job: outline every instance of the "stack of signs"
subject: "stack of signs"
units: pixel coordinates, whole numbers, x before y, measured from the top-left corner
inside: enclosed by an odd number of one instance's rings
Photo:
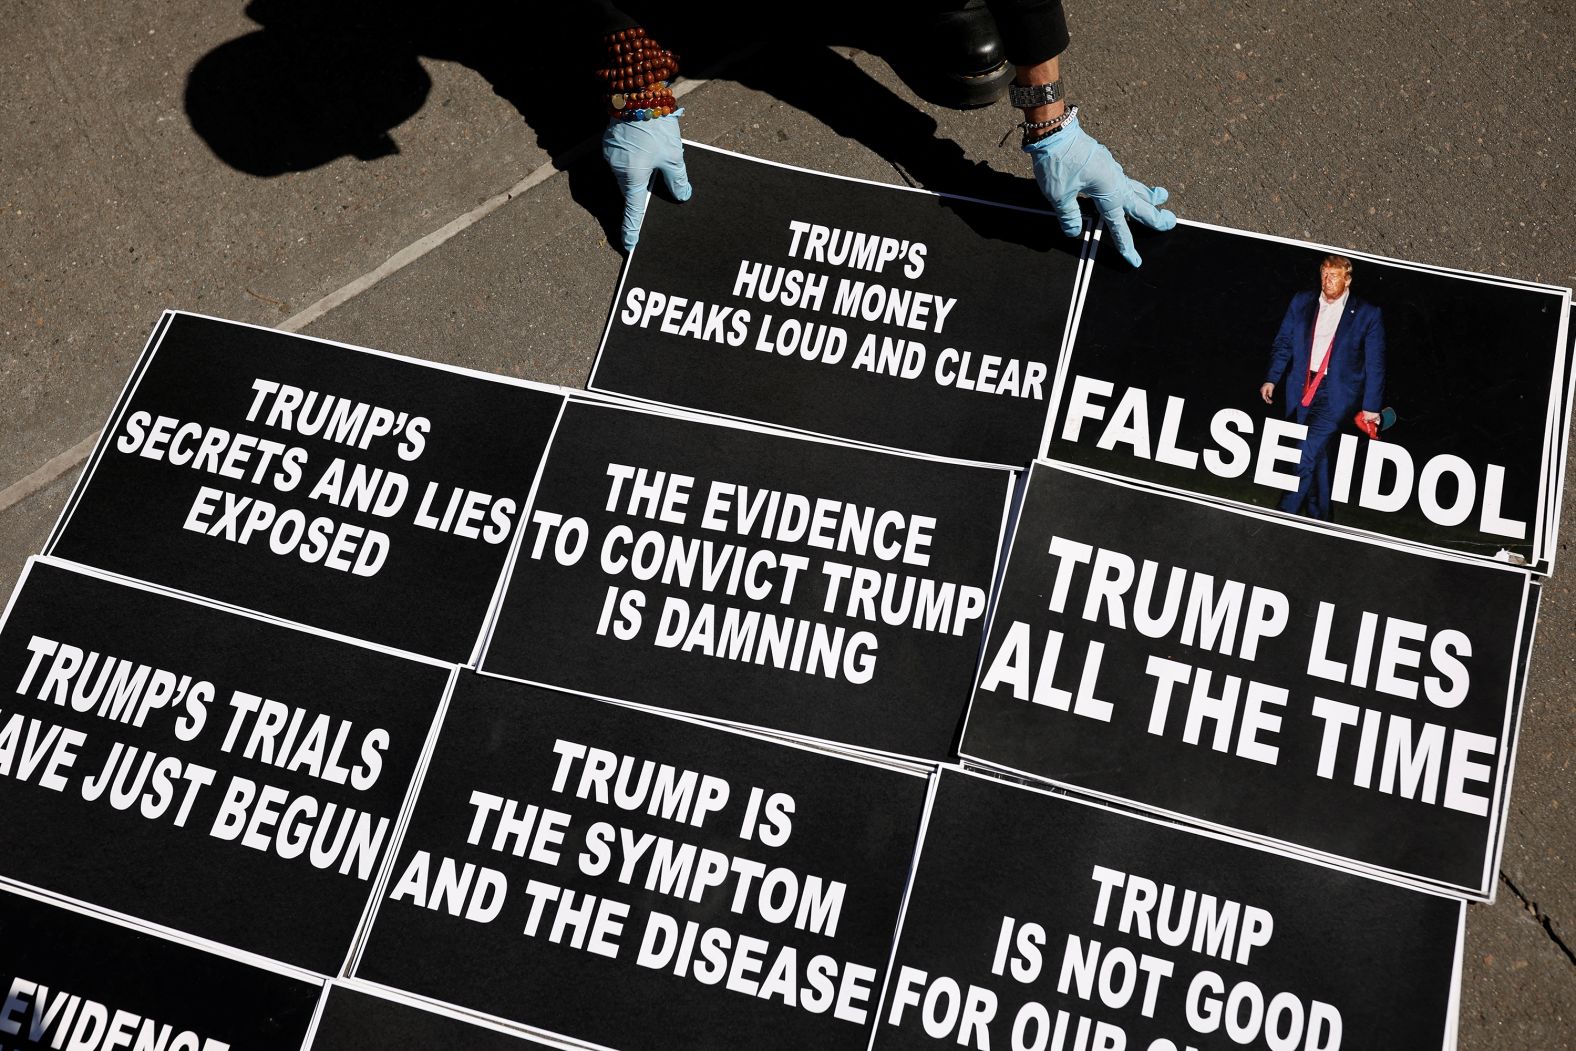
[[[961,751],[977,761],[1409,882],[1484,900],[1492,895],[1540,579],[1552,569],[1570,402],[1569,290],[1462,274],[1185,223],[1150,246],[1143,270],[1092,265],[1061,362],[1042,455],[1085,470],[1036,466],[1001,588]]]
[[[160,320],[47,546],[45,553],[257,612],[453,662],[467,661],[481,632],[503,562],[564,395],[558,390],[195,315],[172,313]]]
[[[51,926],[73,971],[23,955],[0,1025],[15,1021],[40,1041],[86,1048],[165,1025],[179,1048],[364,1046],[369,1034],[472,1045],[661,1047],[679,1030],[687,1046],[864,1047],[870,1039],[930,786],[930,763],[955,754],[1016,476],[1008,470],[664,414],[191,315],[162,318],[43,557],[30,561],[0,623],[0,676],[12,685],[0,715],[0,882],[52,905],[13,929],[43,943]],[[101,967],[91,947],[124,928],[157,973],[208,966],[235,987],[237,1025],[217,1030]],[[620,698],[622,704],[460,669],[487,642],[489,668]],[[609,1015],[601,990],[623,989],[627,1009]]]
[[[866,750],[936,761],[952,757],[977,657],[1014,476],[1004,469],[847,446],[821,439],[571,399],[554,434],[481,663],[483,671]]]
[[[0,956],[10,968],[0,1043],[74,1051],[102,1048],[699,1048],[1368,1049],[1453,1047],[1465,902],[1493,893],[1540,577],[1551,568],[1569,407],[1568,292],[1379,260],[1327,261],[1311,247],[1186,224],[1146,245],[1143,271],[1105,265],[1045,212],[845,180],[694,148],[689,169],[707,189],[681,211],[656,200],[622,280],[587,395],[186,314],[161,318],[44,553],[30,563],[0,622]]]
[[[1503,564],[1411,550],[1039,463],[1030,474],[962,743],[964,758],[1233,833],[1486,900],[1493,887],[1535,589],[1527,573]]]
[[[0,713],[0,881],[51,903],[47,910],[8,893],[0,921],[14,975],[0,1019],[1,1040],[48,1047],[302,1048],[329,976],[343,974],[385,882],[457,669],[478,644],[564,392],[199,316],[169,313],[160,320],[42,557],[29,562],[0,622],[0,676],[9,684]]]
[[[873,1045],[875,1049],[999,1048],[1116,1051],[1242,1046],[1287,1051],[1453,1047],[1458,957],[1466,909],[1461,901],[1408,891],[1276,855],[1217,836],[1119,814],[1099,806],[944,769],[932,806]]]
[[[391,879],[353,973],[359,979],[624,1051],[670,1048],[865,1048],[873,1022],[930,782],[924,774],[468,672],[461,675]]]
[[[595,389],[843,439],[1022,468],[1024,420],[1042,425],[992,609],[959,755],[973,769],[1041,783],[1116,806],[1076,836],[1038,803],[1021,820],[1045,825],[1020,848],[1036,857],[1073,851],[1083,872],[1048,872],[1028,904],[994,900],[965,938],[931,932],[909,975],[894,974],[876,1044],[1072,1047],[1203,1046],[1220,1038],[1275,1047],[1336,1047],[1343,1012],[1347,1046],[1450,1046],[1457,907],[1437,897],[1485,901],[1493,893],[1540,579],[1552,569],[1570,404],[1569,290],[1400,263],[1187,223],[1146,245],[1144,268],[1045,251],[1049,218],[973,202],[852,183],[703,149],[690,150],[709,191],[680,209],[654,200],[641,246],[627,266],[591,382]],[[1283,922],[1335,929],[1324,947],[1277,941],[1289,954],[1264,972],[1180,980],[1199,965],[1155,951],[1150,983],[1176,972],[1183,1013],[1158,1026],[1167,993],[1135,1025],[1089,1011],[1123,1010],[1145,957],[1136,941],[1123,962],[1049,945],[1057,997],[1034,995],[1027,1014],[1008,1014],[1003,969],[1026,963],[1014,919],[1092,886],[1121,934],[1149,939],[1150,908],[1164,897],[1161,926],[1188,923],[1184,900],[1254,903]],[[927,835],[911,901],[942,925],[969,909],[958,866],[936,861]],[[1421,939],[1389,963],[1359,946],[1377,915],[1348,903],[1361,895],[1415,921]],[[1207,862],[1256,874],[1244,884],[1212,883],[1188,858],[1222,837],[1275,860]],[[1104,845],[1118,835],[1143,845],[1124,863],[1076,846],[1085,835]],[[942,850],[974,857],[988,839],[979,820]],[[1164,846],[1169,833],[1142,811],[1193,827],[1191,847]],[[1013,867],[987,851],[982,873]],[[1052,359],[1048,395],[1035,381]]]
[[[1035,456],[1080,270],[1079,243],[1063,237],[1055,215],[812,173],[688,144],[686,161],[695,184],[707,187],[682,209],[654,207],[626,268],[589,385],[592,389],[904,450],[1019,467]]]
[[[244,615],[38,559],[31,560],[0,624],[0,680],[9,685],[0,728],[6,777],[0,778],[0,877],[235,950],[260,955],[321,974],[336,974],[348,955],[409,799],[414,775],[453,672],[447,665]]]

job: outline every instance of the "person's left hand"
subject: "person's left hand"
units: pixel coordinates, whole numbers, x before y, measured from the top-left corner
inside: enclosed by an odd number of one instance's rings
[[[625,202],[622,226],[622,239],[625,252],[631,251],[637,243],[647,203],[647,193],[654,172],[660,172],[673,196],[680,202],[690,199],[692,192],[683,158],[678,116],[684,111],[680,109],[670,115],[647,121],[612,121],[602,137],[602,152],[619,185]]]
[[[1064,233],[1075,238],[1082,230],[1082,216],[1076,203],[1079,192],[1093,200],[1107,226],[1119,255],[1134,267],[1141,266],[1142,259],[1134,247],[1126,219],[1127,215],[1159,231],[1171,230],[1176,224],[1176,214],[1160,207],[1170,196],[1164,187],[1151,188],[1125,174],[1108,149],[1082,130],[1074,114],[1060,130],[1022,147],[1031,157],[1037,184],[1060,218]]]

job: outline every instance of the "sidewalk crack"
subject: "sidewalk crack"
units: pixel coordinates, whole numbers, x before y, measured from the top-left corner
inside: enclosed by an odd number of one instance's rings
[[[1545,913],[1521,891],[1505,872],[1501,871],[1500,878],[1515,896],[1525,910],[1531,914],[1542,927],[1549,938],[1561,951],[1572,965],[1576,967],[1576,953],[1557,933],[1549,916]]]

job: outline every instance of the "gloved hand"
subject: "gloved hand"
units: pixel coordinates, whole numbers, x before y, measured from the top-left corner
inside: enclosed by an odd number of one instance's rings
[[[678,117],[683,112],[682,108],[669,115],[648,121],[612,121],[602,137],[602,152],[617,181],[625,201],[622,229],[623,248],[630,252],[637,242],[647,203],[647,194],[653,172],[660,171],[674,197],[680,201],[688,200],[693,194],[683,159]]]
[[[1118,252],[1131,266],[1141,266],[1141,258],[1135,249],[1125,217],[1129,216],[1161,232],[1175,227],[1176,217],[1171,211],[1159,208],[1170,196],[1163,186],[1151,188],[1126,176],[1107,148],[1083,131],[1074,115],[1061,130],[1022,147],[1031,156],[1037,185],[1058,214],[1067,236],[1079,236],[1083,221],[1076,201],[1080,191],[1095,203],[1106,224]]]

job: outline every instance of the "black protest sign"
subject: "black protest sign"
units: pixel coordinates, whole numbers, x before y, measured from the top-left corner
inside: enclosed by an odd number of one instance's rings
[[[0,1010],[0,1042],[6,1049],[51,1049],[55,1051],[110,1051],[133,1048],[166,1051],[299,1051],[322,990],[321,984],[239,961],[18,894],[0,890],[0,985],[5,997]]]
[[[30,562],[0,632],[0,875],[207,939],[323,973],[335,973],[346,958],[373,890],[451,671],[445,665],[379,651],[36,561]]]
[[[331,985],[308,1051],[365,1051],[371,1047],[383,1051],[434,1051],[438,1049],[463,1049],[467,1051],[529,1051],[550,1046],[529,1038],[426,1007],[418,1007],[374,993],[336,983]]]
[[[176,313],[162,326],[109,423],[46,553],[332,631],[454,661],[469,660],[563,395],[550,390],[269,330]]]
[[[897,753],[939,759],[951,755],[977,658],[1011,474],[998,468],[940,462],[801,437],[572,401],[554,437],[481,666],[486,671],[696,714]]]
[[[355,977],[623,1051],[669,1048],[865,1048],[929,785],[924,776],[475,673],[462,673],[392,872],[354,972]]]
[[[1534,563],[1553,557],[1551,511],[1563,456],[1562,431],[1553,430],[1568,398],[1564,357],[1569,314],[1568,291],[1352,255],[1333,267],[1334,285],[1322,285],[1327,248],[1184,223],[1146,248],[1142,270],[1119,265],[1091,269],[1043,454],[1063,461],[1487,557],[1506,550]],[[1355,418],[1362,410],[1381,413],[1376,438],[1364,434]],[[1320,311],[1328,290],[1339,304]]]
[[[697,193],[680,207],[653,195],[638,247],[629,258],[589,387],[867,443],[1019,467],[1035,456],[1077,275],[1079,242],[1064,237],[1052,214],[834,177],[686,144],[686,158]]]
[[[1301,524],[1041,465],[1034,466],[1010,551],[963,737],[963,755],[1090,792],[1486,897],[1502,831],[1499,798],[1507,787],[1515,711],[1520,705],[1520,650],[1533,596],[1528,573],[1510,567],[1390,547]]]
[[[1465,907],[1460,901],[1383,884],[1217,837],[984,778],[943,769],[930,814],[873,1045],[876,1050],[954,1048],[1053,1051],[1158,1051],[1234,1047],[1268,1051],[1383,1051],[1451,1048],[1452,989]]]

